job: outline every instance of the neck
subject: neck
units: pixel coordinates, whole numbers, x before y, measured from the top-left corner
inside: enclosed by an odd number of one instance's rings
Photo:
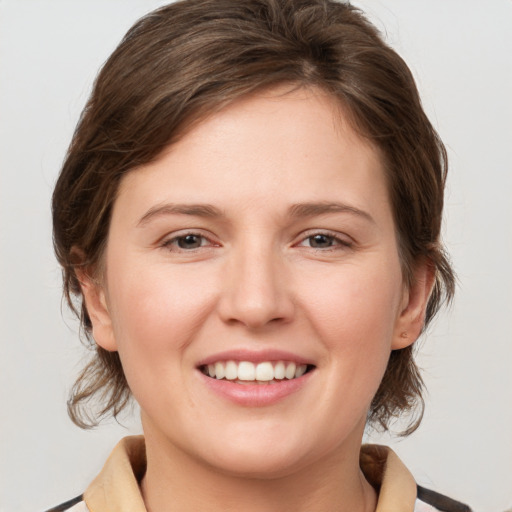
[[[359,445],[348,453],[344,449],[286,474],[259,477],[234,475],[220,470],[194,458],[173,445],[166,444],[164,450],[158,436],[146,433],[147,471],[141,483],[142,494],[148,512],[168,512],[179,511],[226,512],[243,510],[247,512],[280,512],[285,509],[300,512],[373,512],[376,507],[376,494],[359,469]]]

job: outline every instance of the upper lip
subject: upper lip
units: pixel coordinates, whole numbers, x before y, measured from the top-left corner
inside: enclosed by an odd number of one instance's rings
[[[282,361],[293,362],[301,365],[305,364],[310,365],[314,364],[312,360],[288,351],[272,349],[256,350],[239,349],[233,349],[216,353],[206,357],[198,362],[197,366],[200,367],[222,361],[227,361],[231,360],[236,361],[247,361],[257,363],[268,361]]]

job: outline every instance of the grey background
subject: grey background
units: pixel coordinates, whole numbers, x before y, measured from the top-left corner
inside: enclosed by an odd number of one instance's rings
[[[452,311],[442,315],[421,343],[420,359],[429,391],[426,415],[421,429],[405,441],[372,435],[370,440],[390,443],[412,470],[418,482],[464,500],[480,511],[502,511],[512,506],[512,49],[512,2],[508,0],[367,0],[354,3],[362,5],[409,64],[417,79],[426,109],[448,147],[451,167],[447,193],[446,221],[443,232],[461,283]],[[135,19],[164,2],[152,0],[0,0],[0,479],[0,512],[42,510],[79,494],[98,471],[116,440],[139,429],[137,418],[125,420],[126,428],[112,422],[94,431],[82,432],[68,420],[65,408],[67,392],[85,354],[77,336],[77,324],[64,307],[61,312],[60,272],[52,253],[49,199],[63,156],[97,70]]]

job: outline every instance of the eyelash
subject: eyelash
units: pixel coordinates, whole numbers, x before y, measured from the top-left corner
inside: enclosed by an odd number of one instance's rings
[[[299,243],[293,245],[300,247],[308,247],[316,251],[322,252],[349,249],[353,247],[353,242],[346,239],[342,238],[337,234],[329,231],[319,230],[317,231],[311,231],[305,236],[303,235]],[[187,252],[191,253],[205,247],[220,246],[203,234],[193,231],[189,231],[165,240],[161,244],[162,247],[170,251],[181,252]],[[180,241],[184,241],[188,237],[195,237],[201,239],[201,244],[197,247],[189,248],[179,247]],[[308,240],[310,244],[315,237],[324,237],[329,244],[327,247],[314,247],[310,245],[303,245]]]
[[[311,244],[312,239],[316,237],[324,237],[330,240],[331,244],[327,247],[321,248],[309,246],[308,247],[316,251],[321,251],[321,252],[347,249],[353,247],[353,242],[341,237],[336,233],[328,231],[318,230],[320,231],[312,231],[306,236],[302,238],[298,245],[300,247],[304,247],[303,243],[309,240]]]
[[[171,251],[190,252],[194,252],[206,246],[217,245],[208,238],[200,233],[195,232],[191,231],[192,232],[186,232],[177,236],[167,239],[162,242],[161,246]],[[196,237],[201,239],[201,246],[190,249],[179,247],[179,242],[184,240],[188,237]],[[208,244],[204,244],[205,240]]]

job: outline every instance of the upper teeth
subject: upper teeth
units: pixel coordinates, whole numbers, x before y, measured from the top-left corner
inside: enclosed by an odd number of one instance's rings
[[[247,381],[270,381],[275,379],[279,380],[296,378],[301,376],[307,371],[307,365],[303,364],[298,365],[293,362],[286,362],[282,361],[274,362],[261,362],[257,364],[247,361],[236,361],[230,360],[214,363],[204,367],[203,371],[213,378],[220,379]]]

